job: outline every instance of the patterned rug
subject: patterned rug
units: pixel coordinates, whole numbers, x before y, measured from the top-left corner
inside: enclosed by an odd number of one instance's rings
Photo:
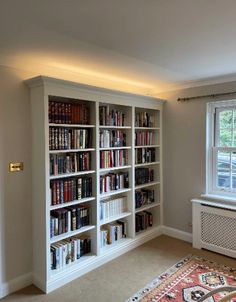
[[[125,302],[132,302],[136,301],[145,302],[168,302],[175,301],[182,302],[180,301],[191,302],[196,301],[210,291],[222,286],[236,286],[236,269],[235,269],[212,262],[196,256],[191,255],[186,257],[162,274],[156,278],[149,284],[139,291],[139,292]],[[210,298],[204,301],[211,302],[218,302],[226,293],[215,294],[214,298]],[[236,302],[236,298],[230,301]]]

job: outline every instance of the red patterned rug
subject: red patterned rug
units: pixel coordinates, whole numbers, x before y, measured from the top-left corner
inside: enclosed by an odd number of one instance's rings
[[[222,286],[236,286],[236,269],[221,265],[199,257],[190,255],[184,258],[164,273],[159,276],[129,299],[125,302],[132,302],[136,301],[145,302],[166,302],[177,301],[194,302],[212,290]],[[215,294],[215,296],[206,300],[206,302],[218,302],[226,293]],[[236,302],[236,298],[230,301]]]

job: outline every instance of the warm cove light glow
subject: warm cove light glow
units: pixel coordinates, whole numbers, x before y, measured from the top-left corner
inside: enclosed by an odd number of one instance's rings
[[[114,68],[114,72],[111,68],[101,68],[101,66],[86,59],[82,61],[77,60],[73,60],[73,56],[69,59],[62,56],[50,55],[43,53],[22,53],[10,58],[4,58],[4,61],[10,66],[24,70],[30,73],[30,77],[41,75],[47,76],[94,86],[110,89],[118,90],[142,95],[155,96],[157,95],[156,91],[156,87],[144,81],[141,81],[125,77],[123,72]],[[1,55],[0,56],[0,65],[3,58]],[[25,79],[29,78],[28,74]],[[88,65],[88,69],[84,67]]]
[[[50,65],[53,67],[54,67],[67,71],[84,75],[93,77],[94,78],[110,81],[116,83],[122,83],[126,85],[128,85],[140,87],[147,89],[152,89],[154,88],[150,85],[146,83],[139,82],[119,77],[98,72],[83,68],[71,66],[59,63],[54,62],[52,63],[51,61]]]

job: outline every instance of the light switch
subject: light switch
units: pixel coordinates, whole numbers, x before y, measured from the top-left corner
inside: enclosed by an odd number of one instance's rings
[[[23,171],[23,162],[11,162],[9,165],[9,171],[12,172],[18,172]]]

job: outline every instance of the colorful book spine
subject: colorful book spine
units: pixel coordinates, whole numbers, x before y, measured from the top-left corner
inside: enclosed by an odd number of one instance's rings
[[[123,238],[126,238],[127,236],[127,221],[123,220],[118,220],[118,221],[106,225],[101,228],[101,232],[100,233],[101,237],[100,238],[101,248],[106,247],[104,246],[112,244],[117,241],[118,241]]]
[[[107,168],[118,167],[128,165],[128,150],[109,150],[107,151],[100,151],[100,168]]]
[[[75,173],[77,172],[91,170],[91,153],[89,152],[80,152],[78,153],[58,154],[50,154],[50,175],[57,175],[69,173]]]
[[[122,147],[126,146],[126,133],[120,130],[100,130],[99,135],[99,144],[100,148],[118,147]]]
[[[151,114],[147,112],[138,112],[140,113],[136,113],[135,118],[135,126],[138,127],[154,127],[154,116]]]
[[[100,176],[100,194],[109,193],[109,192],[126,188],[130,187],[129,186],[129,173],[127,172],[122,172],[118,173],[111,173],[105,174]]]
[[[90,117],[89,114],[89,107],[83,104],[80,104],[65,102],[49,101],[49,105],[48,109],[49,115],[49,123],[60,124],[82,124],[86,125],[89,124]]]
[[[135,193],[135,207],[136,209],[149,204],[153,203],[155,201],[154,194],[154,190],[146,189],[142,189],[140,190],[136,190]]]
[[[153,216],[151,212],[143,211],[144,212],[137,213],[135,216],[135,227],[136,233],[147,229],[148,227],[152,227],[153,225]]]
[[[144,146],[153,145],[154,143],[154,133],[153,131],[145,130],[138,130],[136,131],[135,132],[135,146]]]
[[[75,236],[68,239],[63,240],[51,245],[51,269],[54,270],[59,270],[64,268],[71,263],[75,262],[79,259],[84,255],[91,253],[91,238],[84,236]]]
[[[75,206],[51,211],[50,224],[50,232],[51,238],[72,231],[74,231],[90,224],[91,208],[86,206],[79,205]]]
[[[75,178],[69,178],[57,180],[51,180],[50,185],[51,205],[56,205],[78,200],[85,198],[92,197],[92,178],[90,177],[81,177],[77,178],[73,177]]]
[[[100,106],[99,111],[99,117],[100,125],[113,126],[124,126],[125,124],[125,115],[122,111],[113,109],[111,109],[109,105],[105,105],[107,106]]]
[[[136,164],[147,163],[155,162],[156,155],[155,148],[137,148],[139,149],[135,149],[135,162]]]
[[[135,185],[140,185],[148,183],[154,181],[154,170],[149,168],[136,168],[135,171]]]
[[[66,128],[54,127],[50,127],[49,130],[49,149],[52,150],[62,150],[79,149],[83,149],[90,148],[91,143],[91,133],[90,129],[74,129]]]

